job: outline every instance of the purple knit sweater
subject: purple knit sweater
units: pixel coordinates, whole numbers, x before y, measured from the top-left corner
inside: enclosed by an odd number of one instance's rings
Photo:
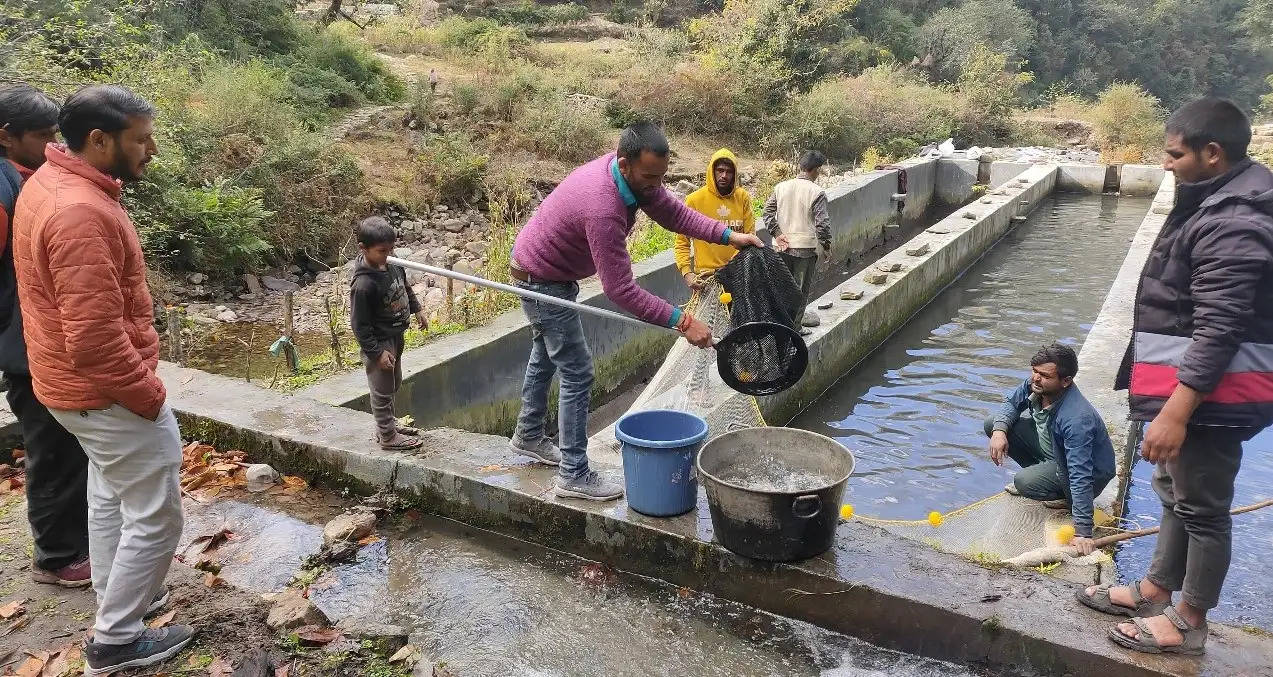
[[[626,239],[635,224],[610,174],[610,164],[616,154],[610,153],[578,168],[551,192],[518,235],[513,250],[513,260],[519,268],[540,279],[565,282],[581,280],[599,272],[604,292],[616,305],[641,319],[665,325],[669,323],[673,309],[670,303],[641,288],[634,280]],[[721,242],[726,226],[686,207],[665,189],[659,189],[657,198],[640,206],[655,222],[669,230],[702,240]]]

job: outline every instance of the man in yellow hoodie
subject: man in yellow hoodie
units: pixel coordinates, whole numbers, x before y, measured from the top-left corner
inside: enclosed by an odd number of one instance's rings
[[[750,194],[740,186],[737,158],[730,150],[722,148],[714,154],[708,164],[706,185],[689,195],[686,200],[686,206],[708,217],[719,221],[735,232],[755,233],[755,223]],[[694,291],[702,287],[702,277],[727,263],[739,251],[734,247],[694,239],[678,234],[674,246],[676,263],[688,286]]]

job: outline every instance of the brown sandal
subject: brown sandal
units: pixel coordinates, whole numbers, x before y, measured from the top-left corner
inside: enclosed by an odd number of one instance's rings
[[[1183,640],[1181,644],[1176,646],[1162,646],[1144,618],[1133,618],[1132,622],[1136,625],[1138,632],[1135,638],[1127,636],[1116,626],[1108,630],[1108,637],[1119,645],[1144,653],[1154,654],[1173,653],[1185,655],[1199,655],[1205,653],[1205,645],[1209,630],[1205,621],[1198,626],[1191,625],[1181,617],[1174,607],[1169,606],[1163,610],[1162,615],[1172,622],[1181,633]]]
[[[421,447],[423,443],[421,439],[415,438],[398,437],[398,439],[380,443],[381,449],[387,451],[410,451]]]

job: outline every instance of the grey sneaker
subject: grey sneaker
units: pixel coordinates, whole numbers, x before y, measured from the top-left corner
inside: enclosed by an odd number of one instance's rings
[[[1004,491],[1009,494],[1015,496],[1019,496],[1021,495],[1014,482],[1010,482],[1004,487]]]
[[[149,666],[168,660],[177,654],[191,641],[194,631],[190,626],[176,625],[155,629],[146,628],[136,640],[128,644],[120,645],[101,644],[91,640],[85,644],[84,654],[87,665],[86,675],[102,675],[129,668]]]
[[[560,450],[550,439],[543,437],[533,443],[527,443],[515,437],[510,442],[510,447],[515,453],[529,457],[538,462],[546,465],[559,466],[562,458]]]
[[[1042,505],[1046,508],[1057,510],[1066,510],[1070,509],[1070,502],[1065,499],[1055,499],[1051,500],[1047,500],[1041,501]]]
[[[624,491],[621,484],[605,480],[596,472],[591,470],[580,477],[570,481],[558,476],[554,490],[556,496],[562,498],[575,498],[599,501],[606,501],[615,500],[623,496]]]
[[[152,600],[143,616],[150,616],[160,611],[167,605],[170,600],[169,589],[165,586]]]

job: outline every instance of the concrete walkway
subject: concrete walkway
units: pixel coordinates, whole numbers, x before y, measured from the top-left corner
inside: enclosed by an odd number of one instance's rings
[[[547,492],[554,471],[514,460],[501,438],[448,429],[427,432],[423,452],[412,455],[381,452],[372,443],[373,422],[368,414],[264,390],[243,382],[166,364],[160,369],[186,434],[224,447],[240,447],[283,469],[365,492],[389,488],[415,499],[426,510],[608,562],[624,570],[652,576],[859,637],[889,648],[1016,673],[1142,675],[1269,675],[1273,659],[1273,641],[1229,627],[1215,625],[1206,657],[1172,658],[1137,655],[1120,649],[1102,637],[1113,621],[1076,603],[1071,586],[1035,572],[986,567],[856,522],[840,524],[834,549],[816,559],[792,564],[762,563],[735,556],[712,542],[712,528],[702,493],[697,510],[674,519],[649,518],[628,511],[625,501],[601,505],[551,499]]]

